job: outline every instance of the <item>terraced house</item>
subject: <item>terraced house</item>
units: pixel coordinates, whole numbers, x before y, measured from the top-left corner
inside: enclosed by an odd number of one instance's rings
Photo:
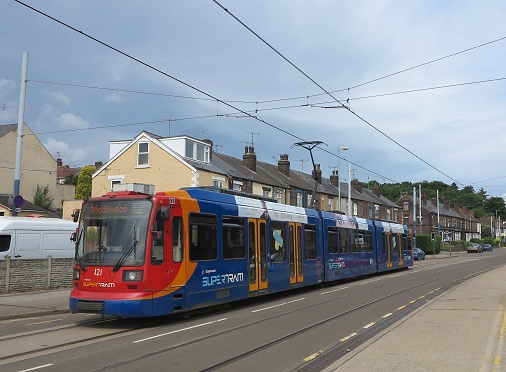
[[[314,208],[342,213],[347,210],[348,201],[348,183],[341,182],[341,208],[338,204],[339,194],[339,175],[335,170],[329,179],[322,178],[320,166],[310,174],[291,169],[288,154],[280,154],[277,164],[266,163],[258,160],[253,146],[246,146],[242,159],[213,151],[212,141],[206,139],[201,140],[187,136],[164,137],[144,131],[131,140],[109,141],[110,159],[92,175],[92,196],[102,195],[111,190],[114,184],[123,183],[146,183],[155,185],[155,191],[164,191],[188,187],[215,187],[229,189],[274,199],[280,203],[310,208],[316,177],[319,181],[314,199]],[[403,221],[400,206],[381,196],[378,189],[371,190],[363,189],[359,183],[351,186],[351,213],[359,217],[399,222]]]

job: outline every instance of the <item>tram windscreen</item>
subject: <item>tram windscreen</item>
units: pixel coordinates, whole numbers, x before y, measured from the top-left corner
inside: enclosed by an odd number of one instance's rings
[[[152,204],[151,200],[141,199],[131,200],[91,201],[84,203],[81,213],[81,217],[77,239],[76,262],[82,266],[92,265],[97,266],[138,266],[143,264],[145,260],[146,244],[148,225]]]

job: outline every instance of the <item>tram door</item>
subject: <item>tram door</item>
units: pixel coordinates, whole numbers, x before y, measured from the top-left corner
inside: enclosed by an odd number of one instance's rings
[[[184,254],[184,243],[185,239],[183,223],[183,218],[180,216],[171,216],[169,229],[170,235],[169,244],[167,244],[168,250],[167,269],[171,276],[175,274],[175,276],[171,283],[171,288],[176,288],[184,286],[186,282],[186,266]]]
[[[290,261],[290,284],[294,284],[299,282],[303,282],[303,270],[302,237],[301,233],[302,229],[300,224],[290,222],[288,225],[289,233],[289,239]]]
[[[250,219],[248,222],[248,253],[249,275],[249,287],[250,291],[256,291],[268,288],[268,279],[267,272],[268,268],[267,264],[266,227],[266,220],[260,220]]]
[[[393,266],[392,261],[392,244],[391,246],[392,240],[393,235],[389,232],[385,232],[383,236],[383,254],[387,253],[386,254],[387,258],[386,263],[386,267],[388,268]]]
[[[404,257],[403,253],[404,245],[404,240],[401,234],[396,234],[397,243],[398,261],[399,266],[403,266],[404,264],[404,260],[403,262]]]

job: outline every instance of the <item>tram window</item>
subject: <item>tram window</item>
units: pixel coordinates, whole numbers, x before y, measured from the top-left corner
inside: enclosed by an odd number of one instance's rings
[[[329,226],[327,235],[328,241],[328,249],[329,253],[339,253],[338,236],[338,231],[337,227],[330,227]]]
[[[152,265],[158,265],[164,262],[164,257],[164,221],[161,217],[160,212],[157,212],[155,223],[155,230],[151,232],[152,238],[152,242],[151,257],[150,257]]]
[[[389,246],[389,242],[386,233],[382,233],[383,242],[382,247],[382,254],[385,255],[387,254],[387,249]]]
[[[223,217],[222,224],[222,233],[223,255],[223,259],[241,259],[245,257],[245,250],[244,227],[244,219],[235,217]]]
[[[362,237],[362,244],[361,242],[363,252],[373,252],[373,247],[372,232],[368,231],[364,231],[361,233]]]
[[[393,240],[394,238],[395,243],[394,244],[393,251],[398,254],[400,255],[401,253],[402,246],[402,242],[401,235],[399,234],[395,234]]]
[[[404,234],[403,235],[403,249],[406,250],[410,250],[412,249],[411,236],[412,235]]]
[[[270,254],[271,262],[276,263],[286,262],[286,228],[284,222],[271,221],[270,226]]]
[[[190,260],[193,261],[212,260],[217,259],[217,229],[216,216],[214,215],[191,213],[189,217],[190,249]]]
[[[260,236],[260,242],[259,240],[260,248],[260,279],[263,283],[267,281],[268,268],[267,263],[267,244],[266,246],[267,239],[266,235],[267,233],[266,226],[265,222],[261,222],[259,226]]]
[[[255,243],[256,239],[255,232],[255,225],[253,222],[249,222],[248,229],[248,244],[249,248],[248,252],[249,262],[249,276],[250,284],[255,284],[257,281],[256,273],[257,275],[256,264],[256,247]]]
[[[183,251],[184,253],[183,246],[183,223],[181,217],[173,217],[172,224],[172,256],[173,262],[182,262],[183,258]]]
[[[350,252],[355,253],[359,252],[359,246],[357,240],[358,236],[355,230],[349,230],[350,251]]]
[[[343,228],[340,228],[339,231],[339,253],[343,254],[348,253],[348,230]]]
[[[398,235],[394,234],[392,234],[390,235],[391,239],[390,242],[391,254],[393,254],[397,252],[398,248],[398,240],[397,242]]]
[[[307,259],[311,260],[312,259],[316,259],[317,254],[316,243],[316,230],[314,225],[304,225],[304,235],[306,258]]]

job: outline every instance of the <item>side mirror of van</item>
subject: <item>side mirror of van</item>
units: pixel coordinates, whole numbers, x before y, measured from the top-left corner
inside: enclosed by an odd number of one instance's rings
[[[72,219],[73,217],[73,222],[78,222],[80,214],[81,209],[74,209],[72,214],[71,215]]]
[[[76,242],[77,240],[77,235],[78,231],[76,228],[76,231],[71,234],[70,239],[71,241]]]

